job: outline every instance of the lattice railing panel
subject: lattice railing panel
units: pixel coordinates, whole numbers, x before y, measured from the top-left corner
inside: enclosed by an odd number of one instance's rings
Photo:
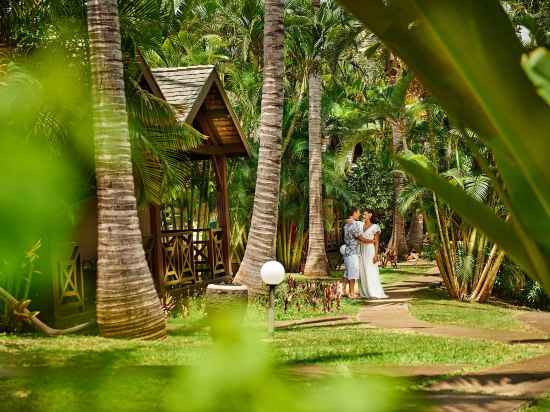
[[[222,277],[225,273],[223,250],[224,232],[220,229],[197,229],[193,230],[163,232],[164,266],[163,287],[174,288],[190,284],[205,283]]]
[[[180,232],[172,234],[163,236],[164,264],[165,272],[162,280],[163,286],[175,287],[196,282],[192,254],[193,244],[192,233]]]
[[[223,230],[211,230],[211,235],[212,263],[212,273],[214,277],[218,277],[221,273],[222,275],[227,271],[224,264],[223,245]]]
[[[79,246],[74,243],[70,257],[65,261],[57,263],[54,275],[54,282],[53,286],[55,311],[58,312],[79,311],[84,309],[85,295],[84,280]]]

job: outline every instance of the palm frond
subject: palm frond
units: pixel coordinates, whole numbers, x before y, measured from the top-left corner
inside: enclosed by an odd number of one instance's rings
[[[354,134],[348,136],[342,140],[336,150],[335,163],[335,168],[338,174],[344,174],[351,166],[353,162],[353,157],[357,146],[368,142],[376,134],[376,130],[366,130],[364,131],[360,131]]]
[[[413,75],[411,73],[407,73],[400,77],[396,84],[392,87],[390,97],[390,103],[393,108],[398,110],[404,106],[407,93],[413,79]]]
[[[489,195],[491,188],[492,182],[490,178],[484,175],[479,175],[464,178],[464,188],[467,194],[477,200],[481,202],[485,202]]]
[[[426,189],[413,183],[409,183],[402,188],[398,201],[400,212],[404,215],[411,210],[414,205],[418,205],[419,201],[422,199],[423,195],[427,192]]]

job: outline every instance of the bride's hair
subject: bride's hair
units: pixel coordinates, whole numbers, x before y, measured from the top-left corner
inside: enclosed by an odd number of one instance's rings
[[[370,220],[371,222],[376,224],[379,223],[378,214],[376,211],[376,210],[369,208],[365,208],[365,210],[363,211],[371,213],[371,218]]]

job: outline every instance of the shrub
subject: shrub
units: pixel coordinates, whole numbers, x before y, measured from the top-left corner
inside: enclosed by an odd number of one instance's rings
[[[0,286],[6,290],[18,300],[22,302],[28,299],[33,278],[41,273],[37,268],[39,257],[38,253],[42,245],[40,239],[28,249],[17,264],[13,265],[4,260],[0,262]],[[6,302],[0,300],[0,331],[16,331],[22,329],[22,324],[13,313],[13,308],[9,306]],[[9,270],[10,266],[19,268],[16,272]]]

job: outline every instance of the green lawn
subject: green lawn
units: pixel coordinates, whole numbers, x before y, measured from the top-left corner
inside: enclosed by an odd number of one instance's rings
[[[482,369],[544,354],[548,349],[536,344],[510,345],[487,341],[429,336],[372,329],[357,325],[314,327],[277,330],[271,340],[265,336],[265,310],[258,305],[251,305],[245,323],[246,335],[230,335],[218,344],[213,342],[206,326],[202,300],[194,300],[187,316],[169,320],[169,337],[162,341],[148,342],[105,339],[95,336],[67,336],[54,338],[0,335],[0,410],[19,411],[34,410],[64,412],[95,410],[106,411],[186,410],[177,407],[194,401],[214,406],[187,409],[194,411],[217,411],[224,400],[247,387],[239,402],[263,402],[264,397],[272,402],[273,396],[262,395],[263,386],[273,385],[281,398],[301,396],[313,388],[331,391],[315,381],[327,375],[336,377],[337,382],[347,382],[344,377],[363,378],[373,371],[389,367],[444,365],[462,371]],[[428,321],[498,328],[517,328],[511,311],[486,305],[471,305],[446,300],[439,291],[429,291],[418,296],[411,306],[415,315]],[[351,391],[372,401],[388,388],[395,388],[402,395],[411,382],[393,381],[376,389],[365,389],[379,381],[370,379]],[[278,308],[277,319],[293,319],[324,315],[319,309],[293,310],[284,313]],[[358,301],[344,300],[341,310],[330,315],[355,314],[360,308]],[[403,273],[385,270],[382,277],[386,284],[406,278]],[[526,412],[544,411],[547,401],[542,400]],[[323,391],[318,411],[330,397]],[[265,411],[279,411],[276,402]],[[393,394],[381,396],[386,400],[392,400]],[[377,411],[388,410],[381,406],[370,410]],[[407,410],[401,402],[397,410]]]
[[[389,284],[399,282],[407,279],[415,275],[421,275],[425,272],[432,269],[432,267],[401,267],[396,270],[389,268],[381,268],[380,270],[381,280],[383,284]],[[340,279],[343,275],[342,271],[332,272],[331,277]]]
[[[549,412],[550,410],[550,395],[546,396],[536,400],[530,405],[526,407],[521,409],[521,412]]]
[[[276,332],[270,345],[278,362],[285,364],[313,364],[357,363],[364,365],[412,365],[437,364],[484,367],[526,358],[542,353],[542,347],[534,345],[524,345],[520,352],[517,347],[496,343],[454,338],[444,338],[375,330],[352,326],[339,327],[323,327],[282,330]],[[206,329],[193,330],[187,323],[173,321],[170,325],[170,337],[160,342],[125,341],[89,336],[58,337],[54,338],[0,336],[0,365],[7,367],[94,367],[108,364],[113,367],[146,366],[183,366],[203,359],[212,343]]]
[[[450,300],[445,290],[437,289],[418,292],[409,306],[412,314],[419,319],[433,323],[455,325],[496,330],[513,331],[525,331],[529,329],[516,318],[515,315],[518,311],[487,304],[469,303]]]
[[[195,379],[216,380],[221,387],[237,377],[245,379],[249,368],[260,368],[268,380],[279,372],[287,383],[290,375],[297,385],[311,385],[314,377],[301,375],[294,368],[301,365],[311,365],[337,375],[342,374],[362,377],[375,367],[386,366],[450,365],[469,370],[522,359],[541,354],[544,348],[534,345],[513,346],[483,341],[443,338],[382,331],[353,326],[298,329],[276,331],[273,339],[267,341],[268,358],[273,358],[277,366],[270,372],[256,364],[266,340],[260,334],[238,353],[217,359],[216,352],[212,352],[213,344],[206,329],[196,327],[187,321],[170,321],[170,333],[168,338],[159,342],[126,341],[87,336],[55,337],[57,338],[0,336],[0,365],[13,373],[27,372],[28,376],[1,377],[5,369],[0,368],[0,405],[11,411],[43,410],[64,412],[94,410],[114,410],[125,411],[158,409],[158,399],[167,399],[183,390],[178,385],[197,387],[205,393],[211,389],[194,383]],[[389,385],[395,388],[407,386],[398,380]],[[230,342],[222,344],[224,352],[233,350]],[[219,366],[229,358],[232,363],[230,367]],[[199,378],[190,378],[188,373],[199,373]],[[295,372],[288,376],[287,368]],[[252,328],[259,332],[254,324]],[[219,382],[225,376],[225,382]]]

